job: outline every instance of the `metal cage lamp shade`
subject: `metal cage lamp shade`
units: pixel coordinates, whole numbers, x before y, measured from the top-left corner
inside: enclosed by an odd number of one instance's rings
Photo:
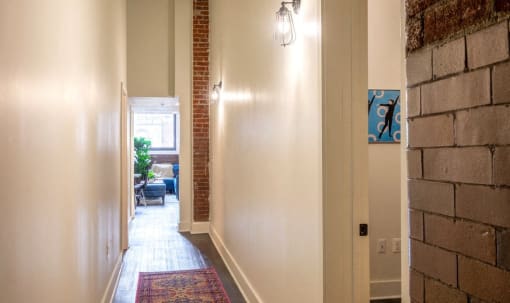
[[[300,0],[294,0],[291,2],[282,2],[280,9],[276,13],[276,25],[275,40],[279,41],[280,45],[284,47],[293,43],[296,39],[296,31],[294,22],[293,17],[293,12],[297,14],[299,10],[300,6]],[[288,4],[292,5],[292,12],[287,6]]]
[[[221,80],[218,84],[214,84],[213,87],[211,95],[211,100],[213,101],[217,101],[220,97],[221,92],[222,88],[222,82]]]

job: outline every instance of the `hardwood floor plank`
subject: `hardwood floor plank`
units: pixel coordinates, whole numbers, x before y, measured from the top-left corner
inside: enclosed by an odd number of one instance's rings
[[[124,257],[122,270],[113,303],[134,303],[135,299],[139,272],[152,272],[182,270],[202,268],[211,266],[215,268],[230,298],[233,303],[244,303],[245,301],[208,235],[194,235],[178,232],[178,224],[179,204],[174,195],[167,195],[165,205],[151,203],[146,207],[142,206],[136,207],[136,216],[129,226],[130,246]]]

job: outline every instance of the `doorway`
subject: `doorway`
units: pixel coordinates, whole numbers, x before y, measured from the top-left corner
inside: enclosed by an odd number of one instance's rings
[[[372,299],[391,300],[402,298],[402,302],[408,302],[407,244],[406,175],[405,151],[406,125],[402,123],[400,133],[400,144],[368,145],[367,89],[394,90],[400,94],[401,116],[404,121],[406,109],[404,83],[405,79],[404,42],[400,35],[405,32],[403,24],[404,1],[392,0],[380,2],[369,0],[365,1],[325,1],[322,8],[323,128],[324,244],[324,302],[368,302]],[[380,263],[375,257],[391,258],[390,270],[382,268],[381,272],[388,277],[377,277],[373,271]],[[377,243],[379,239],[386,239],[385,254],[377,254]],[[358,229],[364,223],[369,223],[368,237],[361,237]],[[391,218],[379,216],[387,213],[384,203],[391,203]],[[380,183],[381,178],[385,183],[378,190],[370,183],[374,180]],[[380,192],[387,194],[382,202],[377,196]],[[385,173],[384,166],[391,166],[391,172]],[[378,205],[380,210],[372,209],[372,204]],[[383,160],[385,156],[390,157],[390,161]],[[343,180],[339,185],[335,180]],[[383,289],[375,289],[383,284]],[[384,62],[390,56],[390,62]],[[333,32],[335,39],[330,39]]]
[[[401,124],[405,124],[405,114],[402,97],[402,74],[400,66],[402,61],[401,34],[400,36],[401,21],[400,0],[368,0],[368,115],[369,119],[368,174],[369,219],[371,232],[370,237],[370,299],[374,302],[400,302],[401,294],[401,242],[406,237],[401,235],[401,153],[403,128]]]
[[[166,200],[178,201],[179,193],[179,179],[180,131],[180,111],[178,98],[166,98],[132,97],[130,101],[132,116],[134,158],[133,162],[135,182],[139,188],[135,205],[144,205],[158,203],[164,205]]]

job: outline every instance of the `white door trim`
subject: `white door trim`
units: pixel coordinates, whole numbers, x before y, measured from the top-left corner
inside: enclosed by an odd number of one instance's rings
[[[322,55],[323,97],[323,191],[324,233],[324,302],[349,302],[364,303],[369,302],[369,244],[368,237],[359,237],[359,223],[368,223],[368,122],[367,118],[368,64],[368,39],[367,0],[322,0]]]
[[[401,244],[401,303],[410,303],[409,278],[409,226],[408,197],[408,186],[407,181],[408,177],[407,162],[407,123],[401,123]],[[407,113],[407,92],[406,88],[407,84],[406,69],[406,64],[405,59],[407,39],[405,33],[406,15],[405,0],[401,0],[400,12],[401,18],[401,52],[402,56],[401,61],[401,113]],[[407,114],[404,114],[402,121],[406,122]]]
[[[175,43],[175,95],[179,97],[180,120],[180,139],[179,162],[180,166],[179,177],[179,204],[180,208],[179,225],[179,231],[184,232],[190,231],[192,226],[192,204],[193,199],[192,172],[192,45],[193,1],[185,0],[175,0],[174,5],[175,17],[174,15],[175,29],[174,35]]]
[[[128,231],[129,213],[130,206],[134,198],[134,194],[131,161],[132,163],[131,144],[131,130],[130,107],[128,103],[128,94],[124,83],[121,83],[121,110],[120,108],[121,117],[120,121],[121,125],[121,171],[121,187],[121,206],[120,204],[121,212],[121,246],[122,251],[128,249],[129,245],[129,233]]]

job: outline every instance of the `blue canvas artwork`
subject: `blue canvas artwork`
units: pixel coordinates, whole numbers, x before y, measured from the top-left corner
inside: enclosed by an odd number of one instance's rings
[[[400,143],[401,139],[401,133],[400,90],[369,90],[368,95],[368,139],[369,143]]]

